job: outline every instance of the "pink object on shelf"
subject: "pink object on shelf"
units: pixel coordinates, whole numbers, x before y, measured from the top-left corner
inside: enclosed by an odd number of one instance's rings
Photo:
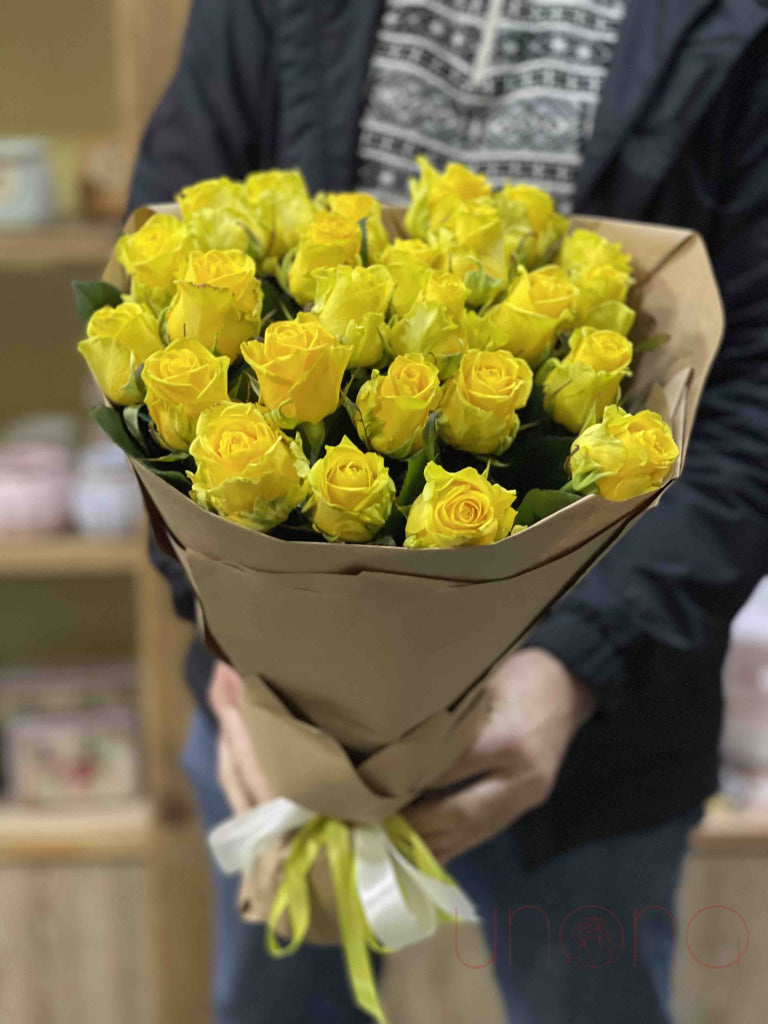
[[[70,474],[68,452],[64,446],[51,444],[14,442],[0,446],[0,532],[17,531],[33,532],[56,531],[65,528],[68,520]]]

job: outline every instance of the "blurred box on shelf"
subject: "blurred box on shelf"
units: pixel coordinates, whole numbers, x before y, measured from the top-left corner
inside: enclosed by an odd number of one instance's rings
[[[721,784],[724,792],[735,803],[741,806],[768,805],[768,576],[755,589],[749,600],[734,619],[731,628],[730,642],[723,672],[725,712],[721,746],[722,765]]]
[[[6,665],[0,669],[0,723],[17,714],[36,712],[69,712],[88,709],[130,705],[134,699],[136,667],[132,660],[100,663],[64,665]]]
[[[82,533],[125,534],[134,532],[141,521],[141,501],[132,475],[120,450],[106,440],[87,441],[78,451],[75,444],[81,429],[77,417],[63,413],[31,413],[14,419],[0,434],[0,532],[60,532],[71,526]]]
[[[140,495],[133,476],[121,451],[109,441],[100,440],[85,445],[78,454],[71,483],[69,510],[72,524],[78,532],[121,534],[132,533],[137,529],[142,518],[142,505]]]
[[[0,228],[38,225],[52,219],[55,213],[55,193],[51,166],[49,141],[44,137],[22,136],[0,137]]]
[[[3,758],[5,773],[5,797],[14,802],[43,803],[123,798],[136,795],[140,786],[140,763],[136,717],[128,708],[105,708],[72,712],[36,712],[13,716],[3,724]]]

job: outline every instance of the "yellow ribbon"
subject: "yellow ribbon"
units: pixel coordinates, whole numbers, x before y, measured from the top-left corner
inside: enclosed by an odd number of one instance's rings
[[[379,998],[371,955],[391,951],[377,941],[366,919],[357,891],[353,853],[349,826],[336,819],[317,817],[300,828],[292,838],[280,882],[269,913],[265,934],[266,949],[271,956],[281,958],[296,952],[306,938],[311,918],[311,895],[309,875],[317,858],[325,848],[333,886],[346,969],[355,1004],[380,1024],[386,1024],[386,1018]],[[444,883],[455,884],[448,873],[441,867],[424,841],[402,816],[396,814],[384,823],[385,831],[400,853],[424,874]],[[277,934],[277,926],[286,912],[290,925],[290,939],[282,944]],[[448,914],[438,909],[440,920],[452,920]]]

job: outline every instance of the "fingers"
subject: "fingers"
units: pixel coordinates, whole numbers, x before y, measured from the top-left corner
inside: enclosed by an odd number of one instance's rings
[[[236,671],[226,663],[219,660],[215,664],[208,690],[208,699],[214,713],[218,718],[225,707],[242,707],[244,703],[244,684],[242,679]]]
[[[242,713],[237,707],[223,707],[219,719],[220,733],[223,742],[226,746],[235,769],[248,796],[250,804],[264,801],[272,796],[268,782],[258,759],[255,748]]]
[[[217,774],[218,780],[233,813],[237,814],[248,810],[252,804],[235,768],[230,751],[226,743],[220,737],[217,743]]]
[[[438,860],[445,863],[490,838],[517,820],[541,800],[537,777],[531,776],[508,776],[490,774],[443,798],[421,800],[402,812],[425,840]]]

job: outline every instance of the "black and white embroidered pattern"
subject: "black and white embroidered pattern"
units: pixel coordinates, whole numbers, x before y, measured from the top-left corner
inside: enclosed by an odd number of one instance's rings
[[[594,118],[627,5],[624,0],[387,0],[370,64],[368,97],[360,124],[358,151],[358,186],[390,202],[402,202],[407,195],[407,178],[415,172],[414,155],[423,152],[439,167],[451,160],[463,161],[499,185],[506,180],[526,181],[552,192],[562,210],[568,212],[572,207],[584,141],[591,135]]]

